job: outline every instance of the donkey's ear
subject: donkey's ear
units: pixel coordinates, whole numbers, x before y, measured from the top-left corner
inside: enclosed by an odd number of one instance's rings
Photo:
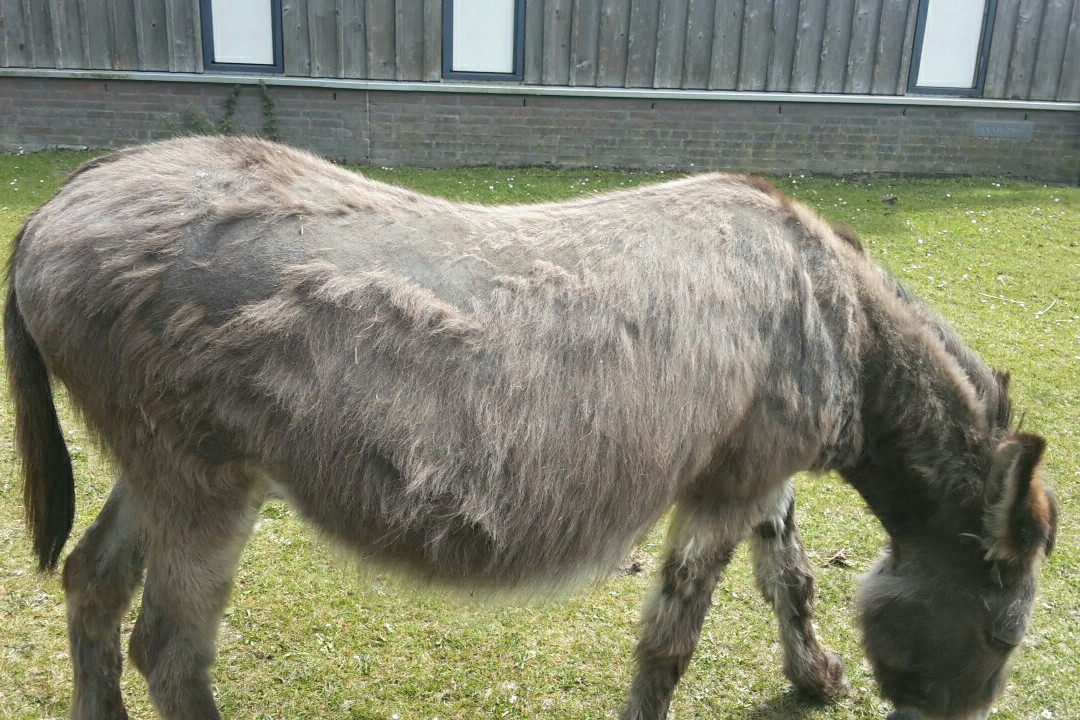
[[[1001,442],[995,451],[990,476],[987,483],[984,510],[984,525],[989,549],[988,557],[995,559],[1028,561],[1036,558],[1037,553],[1049,554],[1054,546],[1057,521],[1057,510],[1052,496],[1042,485],[1038,466],[1046,443],[1040,436],[1024,433],[1014,433]]]

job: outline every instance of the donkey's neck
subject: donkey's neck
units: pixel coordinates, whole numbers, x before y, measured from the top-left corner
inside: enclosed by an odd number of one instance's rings
[[[940,326],[933,325],[925,308],[892,296],[869,311],[870,340],[862,356],[863,379],[861,404],[862,442],[859,454],[840,473],[858,490],[894,540],[932,534],[935,528],[949,527],[955,533],[958,521],[977,530],[983,479],[989,470],[989,433],[984,399],[972,380],[973,369],[965,367],[975,356],[969,352],[961,359],[949,345],[955,336],[942,337]],[[972,473],[973,462],[979,471]]]

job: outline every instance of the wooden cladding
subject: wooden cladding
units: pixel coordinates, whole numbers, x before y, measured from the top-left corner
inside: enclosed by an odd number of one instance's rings
[[[0,0],[0,67],[202,72],[202,58],[198,1],[192,0]]]
[[[525,0],[524,79],[525,84],[628,88],[667,88],[900,95],[907,91],[919,0]],[[199,0],[0,0],[0,67],[204,72]],[[281,0],[284,73],[291,76],[417,81],[442,81],[443,0]],[[997,0],[987,63],[984,96],[993,98],[1080,101],[1080,2],[1076,0]]]

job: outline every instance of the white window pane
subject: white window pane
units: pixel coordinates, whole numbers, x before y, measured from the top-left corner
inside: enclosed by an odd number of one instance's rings
[[[917,86],[965,89],[975,87],[975,74],[983,25],[986,0],[929,0],[922,46]]]
[[[453,0],[453,55],[451,63],[452,71],[467,72],[508,73],[514,72],[514,20],[515,0]]]
[[[213,62],[223,63],[273,65],[274,61],[271,7],[271,0],[211,0],[214,53]]]

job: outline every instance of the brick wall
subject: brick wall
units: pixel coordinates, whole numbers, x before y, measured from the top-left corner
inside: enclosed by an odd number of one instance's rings
[[[962,174],[1016,175],[1072,184],[1080,181],[1080,112],[1058,111],[813,103],[634,99],[377,91],[275,86],[270,88],[281,139],[335,159],[389,165],[551,165],[651,168],[710,168],[762,172]],[[0,150],[35,149],[52,146],[116,146],[167,137],[182,132],[194,116],[218,120],[232,85],[191,83],[0,77]],[[246,85],[240,94],[234,127],[238,131],[259,132],[263,122],[258,88]]]

